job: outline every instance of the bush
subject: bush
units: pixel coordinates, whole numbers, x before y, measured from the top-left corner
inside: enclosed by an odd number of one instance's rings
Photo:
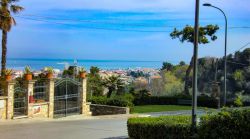
[[[237,107],[242,107],[243,105],[242,99],[241,96],[237,96],[235,100],[234,101],[234,105]]]
[[[219,138],[223,139],[234,138],[246,138],[250,137],[250,131],[249,133],[250,125],[250,112],[249,108],[248,110],[244,109],[246,110],[238,110],[224,111],[214,115],[210,115],[204,116],[201,119],[200,126],[198,132],[201,138]]]
[[[154,96],[139,98],[140,99],[136,98],[134,101],[134,104],[137,105],[185,105],[183,104],[179,104],[178,101],[180,99],[188,100],[192,100],[191,96],[185,96],[182,95],[178,96],[172,96],[174,97],[166,96]],[[218,101],[215,99],[211,97],[205,96],[198,96],[197,105],[202,107],[206,107],[217,108],[218,106]]]
[[[88,100],[89,101],[93,104],[108,105],[114,106],[127,107],[133,107],[133,96],[128,94],[121,96],[116,96],[109,98],[108,98],[104,96],[95,96]]]
[[[128,120],[127,124],[129,137],[135,139],[168,139],[187,138],[216,139],[218,138],[223,139],[250,138],[250,131],[249,133],[250,126],[250,109],[239,109],[235,110],[224,110],[216,114],[208,115],[201,117],[200,122],[197,127],[197,134],[194,136],[192,136],[191,127],[191,116],[166,116],[154,118],[151,117],[147,118],[132,118]]]
[[[186,138],[190,138],[191,136],[191,117],[189,116],[161,116],[163,117],[150,118],[152,117],[146,118],[129,118],[127,124],[129,137],[135,139],[173,139]]]

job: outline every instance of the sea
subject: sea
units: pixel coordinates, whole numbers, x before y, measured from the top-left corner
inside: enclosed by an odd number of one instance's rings
[[[162,64],[162,61],[141,61],[121,60],[87,60],[67,59],[34,59],[26,58],[28,59],[20,58],[10,58],[12,59],[7,59],[7,68],[18,70],[23,70],[26,66],[30,66],[33,70],[40,70],[44,68],[45,67],[53,67],[54,69],[58,69],[62,70],[66,67],[72,65],[82,66],[86,68],[85,69],[89,70],[91,66],[95,66],[100,68],[101,69],[110,70],[123,69],[127,69],[146,68],[150,68],[157,69],[161,68]]]

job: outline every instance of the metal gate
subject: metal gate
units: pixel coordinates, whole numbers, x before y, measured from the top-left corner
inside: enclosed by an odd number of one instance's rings
[[[27,115],[27,102],[28,104],[27,100],[28,102],[27,97],[27,90],[20,86],[16,86],[14,90],[14,117],[25,116]]]
[[[63,78],[58,80],[55,82],[55,86],[54,109],[54,116],[55,118],[64,117],[71,115],[80,114],[80,86],[81,88],[80,82],[75,79],[69,78]]]

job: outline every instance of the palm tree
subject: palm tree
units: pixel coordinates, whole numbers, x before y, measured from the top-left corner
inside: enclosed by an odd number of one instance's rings
[[[124,86],[124,84],[122,80],[121,80],[119,76],[115,76],[113,75],[104,79],[103,85],[108,88],[107,98],[110,98],[113,92],[116,91],[120,94],[120,93],[122,93],[117,91],[121,91]]]
[[[0,11],[0,17],[1,15],[0,22],[0,28],[2,31],[2,52],[1,71],[1,75],[3,75],[6,68],[6,64],[7,46],[7,37],[8,33],[13,25],[16,25],[16,21],[15,20],[13,16],[12,18],[12,13],[15,14],[16,14],[24,10],[24,8],[15,4],[15,3],[19,1],[20,0],[1,0],[0,3],[1,4]]]

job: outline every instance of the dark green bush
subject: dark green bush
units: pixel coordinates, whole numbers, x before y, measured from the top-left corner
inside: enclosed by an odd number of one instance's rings
[[[133,102],[132,104],[133,98],[133,97],[129,95],[124,95],[120,96],[116,96],[109,98],[108,98],[104,96],[95,96],[88,100],[89,101],[93,104],[109,105],[113,106],[128,107],[133,107]]]
[[[238,139],[236,138],[242,139],[246,139],[250,137],[250,109],[239,109],[235,110],[224,110],[216,114],[208,115],[201,117],[199,125],[197,127],[197,134],[194,136],[192,136],[191,127],[191,116],[168,116],[153,118],[152,117],[146,118],[132,118],[128,120],[127,124],[129,137],[135,139],[180,139],[188,138],[209,139]]]
[[[192,99],[191,96],[151,96],[149,97],[137,98],[134,100],[134,104],[137,105],[185,105],[183,104],[179,104],[178,101],[179,99],[190,100]],[[218,101],[216,99],[206,96],[199,96],[197,101],[197,105],[202,107],[206,107],[217,108],[218,106]],[[191,104],[190,105],[191,107]]]
[[[236,110],[224,111],[214,115],[210,115],[204,116],[201,119],[200,126],[198,132],[200,136],[200,137],[209,139],[212,138],[230,139],[241,138],[249,138],[250,136],[250,112],[249,108],[248,110],[244,109],[246,110]]]
[[[187,138],[191,138],[191,117],[189,116],[161,116],[163,117],[159,117],[151,118],[153,117],[145,118],[130,118],[127,123],[129,137],[133,139],[174,139]]]

